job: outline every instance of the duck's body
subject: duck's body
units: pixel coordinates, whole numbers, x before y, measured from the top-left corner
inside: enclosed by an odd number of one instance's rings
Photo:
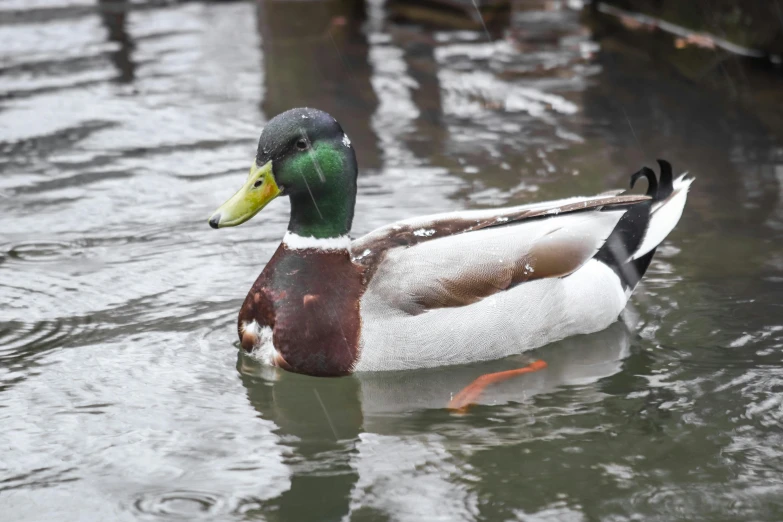
[[[532,349],[568,336],[602,330],[617,319],[659,245],[681,217],[691,179],[672,180],[669,164],[662,161],[660,185],[649,168],[639,172],[651,183],[646,196],[608,194],[499,209],[457,212],[416,218],[385,226],[353,241],[347,238],[353,213],[356,168],[351,144],[332,117],[318,111],[297,108],[274,119],[261,137],[257,166],[246,185],[266,194],[288,192],[292,200],[292,220],[284,240],[251,289],[239,314],[239,335],[244,348],[270,364],[305,374],[329,376],[361,371],[395,370],[465,363],[498,358]],[[242,209],[243,216],[230,215],[242,190],[209,221],[216,227],[248,220],[260,208]],[[307,149],[278,138],[284,132],[307,139]],[[295,172],[301,175],[305,186],[295,188]],[[343,149],[339,165],[330,153]],[[344,184],[335,198],[334,182]],[[279,177],[278,162],[289,171]],[[311,169],[305,170],[306,153],[310,156]],[[315,120],[317,128],[305,128]],[[325,213],[335,211],[337,220]]]

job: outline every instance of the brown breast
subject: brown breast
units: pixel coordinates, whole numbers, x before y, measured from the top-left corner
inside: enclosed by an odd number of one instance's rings
[[[252,347],[252,339],[243,339],[242,325],[254,320],[260,325],[272,327],[274,345],[288,369],[300,373],[321,376],[336,376],[350,373],[358,360],[360,327],[359,300],[364,290],[361,268],[353,264],[347,251],[326,251],[311,249],[290,250],[282,243],[251,289],[240,311],[239,318],[239,334],[245,348]]]

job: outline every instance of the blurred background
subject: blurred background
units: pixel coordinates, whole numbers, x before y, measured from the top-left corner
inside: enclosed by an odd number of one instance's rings
[[[0,520],[267,520],[780,521],[783,517],[783,61],[783,1],[621,0],[585,3],[580,0],[318,0],[207,2],[96,0],[0,0]],[[659,251],[622,321],[597,334],[573,338],[519,357],[470,366],[321,380],[263,368],[237,351],[235,320],[244,296],[285,232],[289,203],[279,200],[246,226],[215,233],[205,220],[245,180],[264,121],[297,105],[327,110],[339,120],[355,146],[361,171],[354,237],[394,220],[439,211],[518,204],[626,187],[631,173],[660,157],[696,177],[683,218]],[[466,416],[445,411],[449,397],[483,373],[517,367],[531,356],[546,359],[550,369],[491,388]]]

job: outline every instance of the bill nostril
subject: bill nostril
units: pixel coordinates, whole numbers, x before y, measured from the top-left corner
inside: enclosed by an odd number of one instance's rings
[[[210,218],[209,223],[209,224],[212,228],[217,229],[219,228],[220,214],[215,214]]]

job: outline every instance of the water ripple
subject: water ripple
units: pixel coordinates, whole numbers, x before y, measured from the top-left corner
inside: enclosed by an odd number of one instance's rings
[[[230,511],[228,502],[219,495],[203,491],[181,490],[174,491],[148,492],[133,502],[133,508],[144,518],[175,520],[194,520],[205,519],[212,520]]]

